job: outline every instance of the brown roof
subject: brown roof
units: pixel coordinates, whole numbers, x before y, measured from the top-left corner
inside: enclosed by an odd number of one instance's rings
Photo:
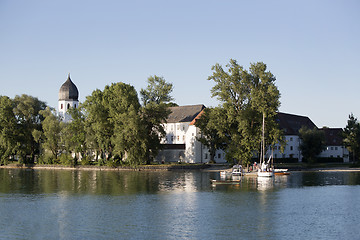
[[[205,107],[204,105],[187,105],[189,106],[184,106],[170,107],[171,113],[168,118],[167,121],[168,123],[187,122],[192,122]]]
[[[317,127],[308,117],[284,113],[279,112],[277,115],[277,120],[280,126],[280,129],[284,130],[284,134],[287,135],[298,135],[299,133],[299,129],[303,127],[306,127],[310,129],[317,128]]]
[[[327,146],[342,146],[343,144],[343,138],[342,134],[343,130],[340,128],[322,128],[321,131],[324,131],[326,143]]]

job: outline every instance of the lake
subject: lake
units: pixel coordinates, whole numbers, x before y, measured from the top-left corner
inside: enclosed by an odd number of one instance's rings
[[[360,232],[360,172],[293,172],[288,176],[277,176],[272,179],[259,179],[252,177],[244,177],[241,185],[210,186],[210,178],[219,179],[219,173],[195,171],[159,171],[155,172],[139,171],[104,171],[0,169],[0,239],[358,239]]]

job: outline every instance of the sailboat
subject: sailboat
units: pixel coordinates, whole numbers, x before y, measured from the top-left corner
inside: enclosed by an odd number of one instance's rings
[[[265,159],[265,116],[263,112],[262,132],[261,150],[260,159],[260,168],[258,169],[257,176],[260,177],[272,177],[274,176],[274,172],[270,165],[271,156],[266,164]]]

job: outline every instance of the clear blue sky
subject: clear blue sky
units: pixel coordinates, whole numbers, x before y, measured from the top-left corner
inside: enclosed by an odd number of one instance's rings
[[[210,67],[216,63],[224,65],[232,58],[248,69],[250,62],[263,61],[277,78],[277,85],[282,95],[280,111],[309,116],[318,127],[345,127],[350,112],[360,119],[360,1],[303,0],[299,1],[238,0],[176,1],[163,0],[141,1],[41,0],[0,0],[0,95],[6,95],[12,98],[23,93],[37,97],[53,107],[57,107],[59,87],[66,81],[68,72],[80,91],[81,102],[96,89],[101,89],[114,82],[124,82],[133,85],[138,91],[146,86],[147,78],[151,75],[159,75],[175,85],[173,95],[179,105],[202,104],[209,106],[218,106],[217,100],[211,98],[210,89],[214,84],[206,79],[212,72]]]

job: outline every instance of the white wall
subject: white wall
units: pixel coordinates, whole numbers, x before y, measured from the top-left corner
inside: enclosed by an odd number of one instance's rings
[[[71,121],[71,117],[67,112],[69,108],[77,108],[79,104],[79,102],[78,101],[68,100],[70,101],[63,100],[62,101],[58,101],[58,110],[59,114],[64,122],[68,122]]]

